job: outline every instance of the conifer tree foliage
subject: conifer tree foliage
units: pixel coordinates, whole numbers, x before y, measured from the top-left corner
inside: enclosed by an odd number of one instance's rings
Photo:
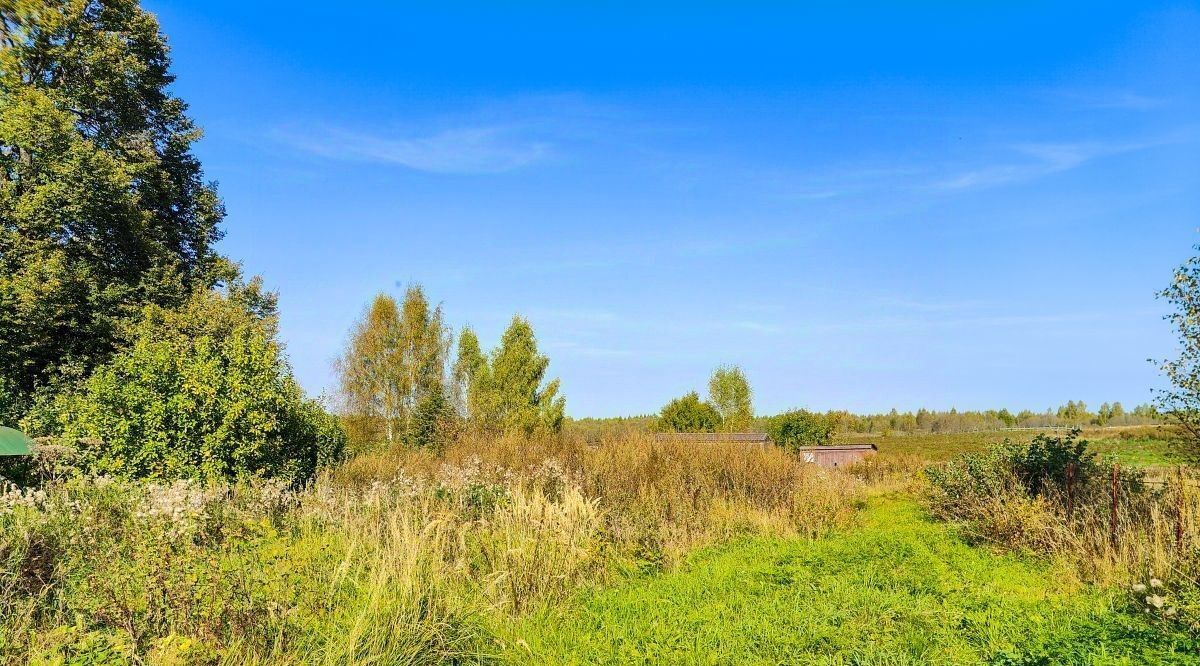
[[[500,344],[486,357],[481,354],[473,332],[466,328],[461,337],[454,375],[463,378],[466,385],[467,416],[472,427],[480,431],[528,436],[541,433],[556,433],[561,431],[565,413],[565,398],[559,395],[560,383],[558,379],[546,381],[549,359],[539,352],[533,329],[526,318],[515,316],[502,337]]]
[[[83,375],[107,359],[119,346],[124,328],[146,305],[179,306],[194,292],[233,278],[236,271],[213,251],[224,211],[213,187],[203,181],[200,165],[190,148],[201,134],[186,115],[186,105],[166,90],[173,79],[167,44],[153,16],[140,8],[136,0],[8,0],[0,3],[0,331],[0,418],[10,419],[27,408],[36,388]]]
[[[561,385],[557,378],[544,382],[549,363],[548,358],[539,352],[532,327],[526,319],[516,315],[502,337],[499,347],[492,354],[487,379],[495,397],[489,402],[493,412],[485,416],[485,422],[490,422],[506,433],[532,434],[536,432],[560,432],[564,416],[565,399],[557,394]]]

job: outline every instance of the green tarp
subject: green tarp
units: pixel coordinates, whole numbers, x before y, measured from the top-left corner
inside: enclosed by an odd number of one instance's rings
[[[31,453],[29,440],[24,434],[17,430],[5,427],[0,427],[0,456],[27,455]]]

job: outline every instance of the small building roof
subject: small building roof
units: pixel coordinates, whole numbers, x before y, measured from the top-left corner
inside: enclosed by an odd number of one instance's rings
[[[12,428],[4,427],[0,427],[0,456],[27,455],[31,454],[29,439],[21,432]]]
[[[874,444],[849,444],[847,445],[832,445],[818,446],[798,447],[796,451],[836,451],[859,450],[878,450]]]
[[[658,433],[655,438],[660,441],[693,442],[730,442],[753,443],[768,443],[772,441],[767,433]]]

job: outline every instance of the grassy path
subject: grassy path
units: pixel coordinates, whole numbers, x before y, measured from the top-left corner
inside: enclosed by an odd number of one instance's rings
[[[571,603],[541,612],[502,630],[510,660],[516,663],[695,664],[1061,664],[1200,663],[1182,643],[1173,643],[1143,619],[1114,610],[1107,596],[1072,583],[1049,565],[969,546],[953,536],[945,526],[929,521],[915,503],[904,497],[873,499],[859,528],[816,541],[755,540],[698,553],[679,572],[628,580],[616,587],[585,593]]]

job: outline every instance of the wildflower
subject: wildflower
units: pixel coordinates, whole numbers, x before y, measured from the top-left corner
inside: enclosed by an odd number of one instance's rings
[[[1137,583],[1132,586],[1132,591],[1135,593],[1143,593],[1147,590],[1147,586],[1141,583]]]
[[[12,512],[17,507],[24,507],[36,510],[43,509],[48,499],[46,492],[40,489],[21,489],[11,484],[8,488],[0,488],[0,513]]]
[[[1159,579],[1155,578],[1150,578],[1150,586],[1155,589],[1157,589],[1163,586],[1163,582]]]
[[[1145,599],[1146,603],[1150,606],[1156,609],[1161,609],[1165,603],[1165,599],[1158,595],[1148,595]]]

